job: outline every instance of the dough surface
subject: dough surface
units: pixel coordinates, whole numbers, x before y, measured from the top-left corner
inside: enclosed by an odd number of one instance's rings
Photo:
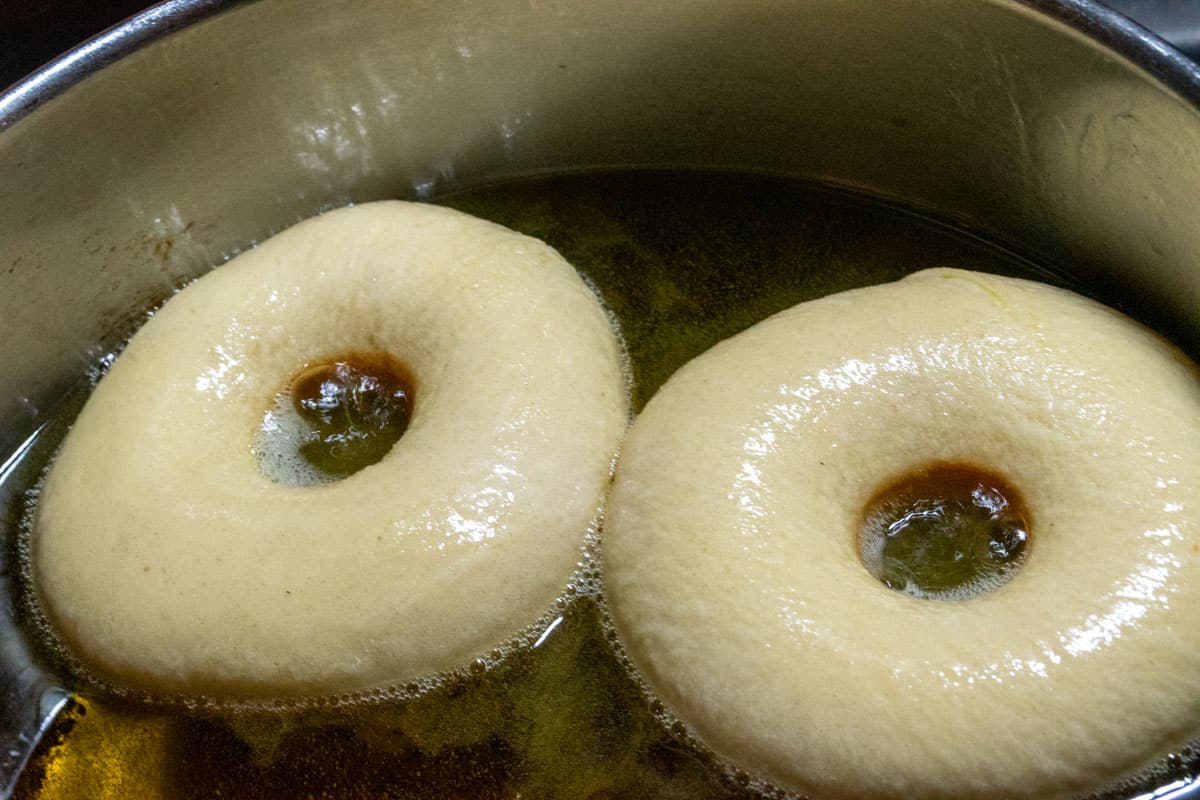
[[[65,644],[91,671],[119,685],[155,692],[230,696],[328,694],[391,685],[466,665],[546,612],[580,559],[585,535],[597,512],[628,417],[627,385],[615,332],[598,300],[569,264],[542,242],[449,209],[397,201],[347,208],[302,222],[201,278],[170,300],[135,336],[96,389],[65,442],[45,485],[34,525],[33,568],[39,600]],[[263,476],[251,447],[275,395],[306,365],[355,351],[386,352],[406,363],[416,378],[414,412],[407,431],[382,461],[334,483],[303,487],[280,485]]]
[[[793,307],[720,344],[683,367],[650,402],[624,443],[602,541],[606,586],[615,626],[635,667],[650,687],[701,740],[746,769],[814,797],[1056,797],[1095,787],[1158,759],[1200,732],[1200,381],[1195,366],[1165,342],[1110,309],[1074,294],[1031,282],[954,270],[928,270],[893,284],[847,292]],[[889,590],[866,571],[855,548],[859,513],[874,491],[898,475],[930,461],[975,463],[1007,477],[1024,495],[1032,516],[1028,559],[1007,585],[965,601],[922,600]]]

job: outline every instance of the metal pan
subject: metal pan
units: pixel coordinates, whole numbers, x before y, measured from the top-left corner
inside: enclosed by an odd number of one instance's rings
[[[35,444],[47,412],[137,311],[218,262],[300,218],[343,203],[389,197],[427,198],[466,187],[537,174],[638,166],[732,169],[799,177],[890,199],[973,230],[1056,267],[1109,303],[1136,296],[1143,318],[1194,354],[1200,350],[1200,68],[1168,44],[1100,4],[1083,0],[791,0],[612,2],[473,0],[170,0],[85,44],[0,96],[0,460],[0,502],[13,507],[15,453]],[[0,607],[0,795],[7,796],[28,754],[67,696],[58,679],[33,661],[5,585]],[[1192,786],[1163,789],[1182,798]]]

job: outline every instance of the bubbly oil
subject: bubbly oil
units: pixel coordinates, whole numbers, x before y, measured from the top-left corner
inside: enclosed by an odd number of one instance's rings
[[[388,354],[356,352],[304,367],[276,396],[271,408],[266,411],[252,448],[261,472],[274,482],[292,486],[310,486],[339,480],[383,459],[407,428],[412,412],[416,381],[407,365]]]
[[[781,794],[709,754],[632,676],[607,625],[595,563],[585,558],[571,585],[520,645],[486,654],[460,672],[388,691],[290,706],[237,707],[214,704],[153,704],[105,693],[64,673],[65,682],[82,687],[39,747],[16,789],[17,798],[197,797],[254,798],[752,798]],[[1060,283],[1053,275],[978,238],[895,207],[819,187],[780,179],[720,173],[640,172],[570,175],[495,186],[440,198],[440,202],[545,240],[572,262],[602,294],[626,338],[633,376],[634,406],[638,409],[677,368],[713,344],[792,304],[853,287],[892,281],[918,269],[937,266],[963,267]],[[1131,796],[1195,772],[1197,757],[1175,754],[1152,772],[1109,796]],[[47,461],[81,403],[70,401],[29,458]],[[42,644],[47,662],[65,672],[64,663]]]
[[[912,469],[878,490],[864,505],[857,540],[860,560],[869,573],[889,588],[917,598],[959,602],[999,588],[1017,572],[1028,554],[1030,515],[1018,489],[1002,477],[978,465],[962,462],[935,462]]]

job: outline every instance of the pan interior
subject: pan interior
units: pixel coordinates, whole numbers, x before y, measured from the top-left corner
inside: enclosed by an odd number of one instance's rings
[[[121,785],[123,793],[184,795],[200,786],[206,795],[261,796],[298,792],[324,796],[618,796],[760,797],[772,791],[706,751],[628,672],[607,626],[595,563],[560,598],[535,646],[486,656],[474,666],[418,686],[297,706],[147,703],[89,684],[86,676],[69,675],[68,685],[83,687],[36,752],[17,789],[18,798],[94,797],[97,785]],[[442,196],[440,202],[546,240],[594,283],[621,326],[632,361],[637,409],[681,365],[711,345],[795,303],[857,286],[886,282],[926,267],[957,266],[1067,285],[1059,274],[959,228],[868,198],[810,183],[727,172],[635,171],[568,175],[501,184]],[[54,415],[13,474],[31,488],[86,393],[87,379]],[[1200,771],[1200,758],[1190,751],[1173,756],[1107,797],[1130,797]],[[62,674],[64,664],[51,647],[42,648],[45,661]]]

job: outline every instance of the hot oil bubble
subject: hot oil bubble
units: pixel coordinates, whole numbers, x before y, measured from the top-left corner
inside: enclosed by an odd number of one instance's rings
[[[914,597],[945,600],[964,600],[996,589],[1011,579],[1026,557],[1029,537],[1029,515],[1018,491],[1000,476],[971,464],[935,464],[922,466],[882,487],[866,504],[858,534],[858,549],[863,564],[884,586]]]
[[[412,414],[415,394],[415,379],[406,365],[389,355],[356,353],[308,366],[295,375],[275,397],[258,430],[253,448],[261,472],[274,482],[290,486],[309,486],[337,481],[382,460],[405,432]]]
[[[259,468],[264,475],[274,482],[287,486],[303,487],[333,482],[335,478],[324,473],[308,462],[301,454],[301,448],[313,439],[314,432],[296,410],[289,388],[277,394],[270,409],[265,413],[253,447]]]

